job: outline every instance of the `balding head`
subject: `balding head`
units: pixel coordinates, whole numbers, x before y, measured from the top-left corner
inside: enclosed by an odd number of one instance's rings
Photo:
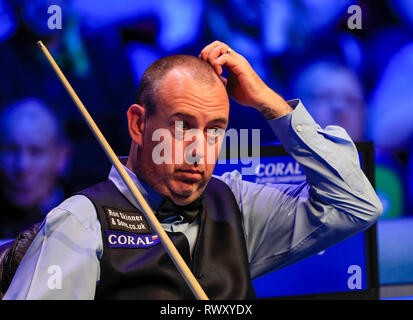
[[[27,98],[18,101],[4,108],[0,115],[0,123],[1,139],[3,140],[12,133],[17,130],[30,130],[37,133],[37,136],[42,137],[42,139],[49,139],[56,141],[62,138],[61,129],[54,114],[45,103],[35,98]]]
[[[209,86],[215,85],[220,82],[220,79],[211,65],[204,61],[194,56],[188,55],[172,55],[160,59],[151,64],[145,72],[141,79],[137,94],[136,103],[145,107],[146,111],[146,117],[152,116],[156,110],[157,98],[162,84],[166,76],[174,69],[182,69],[193,78],[195,82],[202,85]]]

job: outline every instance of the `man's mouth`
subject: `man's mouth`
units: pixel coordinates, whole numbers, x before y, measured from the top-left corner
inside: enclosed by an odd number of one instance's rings
[[[180,180],[187,182],[197,182],[202,179],[203,173],[203,172],[199,170],[195,169],[179,169],[177,170],[176,171],[176,177]]]

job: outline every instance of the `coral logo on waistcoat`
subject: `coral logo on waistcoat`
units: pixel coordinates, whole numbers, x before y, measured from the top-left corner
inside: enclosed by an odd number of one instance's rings
[[[107,246],[110,248],[146,248],[151,247],[160,243],[160,240],[156,234],[138,234],[125,232],[121,232],[109,230],[105,230],[106,240]]]

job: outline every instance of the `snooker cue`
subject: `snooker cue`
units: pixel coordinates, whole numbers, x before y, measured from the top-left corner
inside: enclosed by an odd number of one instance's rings
[[[41,41],[36,42],[51,65],[67,91],[78,108],[86,122],[106,154],[110,161],[115,167],[135,199],[140,205],[146,218],[159,237],[164,248],[167,252],[180,273],[195,296],[199,300],[208,300],[207,296],[180,254],[162,227],[155,215],[126,171],[120,161],[103,135],[79,98],[47,49]]]

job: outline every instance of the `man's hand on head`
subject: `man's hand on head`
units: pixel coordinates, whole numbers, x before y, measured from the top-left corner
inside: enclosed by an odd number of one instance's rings
[[[268,119],[274,119],[285,115],[293,110],[285,101],[281,96],[268,87],[253,69],[249,63],[244,57],[233,50],[226,44],[219,41],[214,41],[203,49],[200,54],[199,58],[209,63],[216,71],[223,81],[226,86],[229,96],[239,104],[252,107],[259,111]],[[228,79],[222,78],[223,67],[229,71]]]

